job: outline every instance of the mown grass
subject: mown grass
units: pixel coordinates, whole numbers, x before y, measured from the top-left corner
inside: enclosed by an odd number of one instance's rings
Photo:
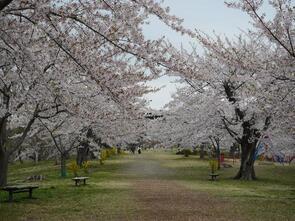
[[[7,193],[0,191],[0,220],[3,221],[31,220],[49,221],[52,220],[70,220],[74,221],[79,220],[125,220],[132,215],[134,207],[130,198],[130,183],[118,175],[122,166],[130,161],[127,159],[123,159],[119,155],[105,162],[105,164],[100,166],[98,161],[92,161],[90,170],[89,179],[86,186],[75,187],[71,178],[74,176],[69,173],[67,178],[59,178],[59,166],[50,161],[42,162],[36,165],[32,163],[16,164],[9,167],[9,183],[22,183],[28,176],[35,175],[41,175],[46,176],[46,180],[37,182],[40,188],[32,193],[36,199],[25,199],[29,193],[20,193],[14,195],[15,201],[11,203],[4,202],[7,198]]]
[[[291,221],[295,220],[295,166],[267,165],[256,165],[256,170],[259,180],[250,182],[233,180],[232,178],[238,170],[238,163],[232,168],[222,168],[219,172],[220,176],[217,182],[208,181],[209,167],[208,161],[200,159],[196,156],[185,157],[176,155],[172,152],[144,152],[141,156],[133,155],[116,156],[106,161],[105,165],[101,165],[96,161],[91,161],[90,178],[86,186],[76,187],[71,179],[72,175],[68,173],[68,178],[63,179],[59,177],[59,166],[50,161],[41,162],[37,165],[27,162],[21,165],[17,163],[9,167],[9,183],[16,183],[23,182],[28,176],[41,174],[46,176],[46,180],[38,182],[40,188],[33,193],[34,199],[26,199],[27,193],[15,195],[15,202],[11,203],[4,202],[7,198],[7,192],[0,191],[0,221],[36,221],[52,221],[69,220],[73,221],[100,220],[133,220],[139,210],[135,199],[132,187],[134,180],[154,178],[176,182],[185,189],[193,191],[206,193],[222,202],[229,202],[232,206],[230,211],[224,211],[225,214],[232,214],[236,220],[267,220]]]
[[[256,172],[258,179],[257,181],[245,181],[233,180],[234,175],[238,172],[238,162],[231,168],[223,168],[218,172],[220,176],[217,182],[212,182],[208,181],[209,168],[209,164],[207,160],[200,160],[198,156],[191,156],[187,158],[181,156],[177,156],[173,153],[159,153],[155,158],[162,162],[162,167],[170,168],[175,171],[174,175],[169,178],[175,180],[182,185],[195,191],[202,191],[210,194],[218,198],[232,202],[233,206],[232,210],[236,213],[237,217],[246,217],[247,220],[295,220],[295,168],[294,164],[290,166],[285,164],[285,166],[276,164],[272,165],[255,165]]]

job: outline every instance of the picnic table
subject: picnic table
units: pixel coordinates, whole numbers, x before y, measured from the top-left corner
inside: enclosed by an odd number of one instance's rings
[[[33,190],[38,188],[38,186],[36,185],[16,185],[12,186],[7,186],[0,188],[4,191],[7,191],[9,194],[8,201],[11,202],[13,201],[13,194],[16,193],[28,192],[29,194],[29,198],[32,198],[32,194]]]
[[[86,180],[90,178],[88,177],[75,177],[71,179],[74,181],[75,181],[75,186],[79,186],[82,181],[83,181],[83,184],[86,185]]]
[[[218,176],[219,176],[219,174],[215,174],[212,173],[208,175],[212,177],[211,178],[210,180],[212,181],[216,181]]]

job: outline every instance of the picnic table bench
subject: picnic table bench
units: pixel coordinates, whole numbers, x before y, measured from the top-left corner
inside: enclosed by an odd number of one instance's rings
[[[5,191],[9,192],[9,196],[8,201],[11,202],[13,201],[13,194],[16,193],[28,192],[29,194],[29,198],[32,198],[32,194],[33,190],[38,188],[38,186],[34,185],[16,185],[14,186],[8,186],[2,187],[2,190]]]
[[[75,177],[71,179],[74,181],[75,181],[75,186],[79,186],[82,181],[83,181],[83,184],[86,185],[86,180],[90,178],[88,177]]]
[[[211,174],[213,173],[209,174],[210,177],[211,175],[211,179],[209,180],[213,181],[216,181],[218,176],[220,175],[218,174]]]

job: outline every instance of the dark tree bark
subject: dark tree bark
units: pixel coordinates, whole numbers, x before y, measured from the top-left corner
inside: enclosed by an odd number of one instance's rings
[[[6,152],[0,150],[0,187],[2,187],[6,185],[7,183],[8,164],[8,156]]]
[[[20,164],[23,164],[23,161],[21,155],[21,150],[18,150],[18,157]]]
[[[214,150],[214,157],[217,159],[218,163],[218,169],[220,169],[221,160],[220,157],[221,157],[220,154],[220,140],[219,138],[214,136],[214,137],[211,136],[209,137],[213,146]]]
[[[14,0],[0,0],[0,11],[1,11],[13,1]]]
[[[82,167],[83,162],[87,161],[88,159],[89,149],[88,144],[82,144],[81,146],[77,148],[77,156],[76,161],[79,166]]]
[[[256,180],[257,178],[255,172],[254,166],[255,158],[255,147],[256,141],[255,143],[249,144],[250,143],[241,144],[242,148],[241,155],[241,161],[240,168],[236,176],[235,175],[235,179],[248,180]]]
[[[34,163],[37,164],[38,164],[39,160],[39,154],[36,150],[34,153]]]
[[[34,116],[28,123],[26,127],[22,133],[22,136],[18,139],[13,142],[7,138],[8,129],[7,128],[7,117],[6,119],[5,117],[0,119],[0,186],[5,186],[7,182],[7,173],[8,169],[9,157],[19,149],[24,141],[32,125],[35,120]]]
[[[92,139],[92,140],[100,146],[102,144],[101,139],[96,136],[92,129],[93,128],[88,128],[86,135],[87,139],[88,138],[87,140],[84,140],[80,142],[80,146],[77,149],[77,154],[76,161],[79,166],[82,167],[83,162],[87,161],[89,158],[89,157],[93,158],[94,156],[94,154],[89,151],[91,151],[90,149],[89,140],[88,139]]]
[[[91,148],[90,143],[90,139],[100,147],[104,147],[106,148],[111,147],[105,143],[102,143],[102,142],[101,138],[97,137],[92,128],[88,128],[86,135],[87,139],[80,142],[80,144],[78,148],[77,149],[77,154],[76,161],[79,166],[82,167],[83,162],[84,162],[90,159],[97,159],[97,157],[93,151],[93,148]]]
[[[235,179],[248,180],[257,180],[254,167],[255,159],[255,151],[257,142],[259,137],[258,130],[251,128],[251,123],[248,121],[242,124],[243,130],[243,136],[241,140],[241,161],[240,168],[236,176],[235,175]],[[251,141],[253,142],[248,142]]]
[[[251,180],[255,180],[256,178],[255,169],[254,171],[255,153],[256,145],[260,136],[257,129],[253,128],[252,129],[253,123],[250,119],[249,121],[246,121],[242,124],[243,130],[242,138],[236,138],[236,140],[240,145],[241,143],[241,155],[240,168],[235,178],[236,179]],[[224,120],[224,124],[227,129],[230,133],[230,134],[234,133],[229,129]]]
[[[252,172],[252,168],[254,166],[250,164],[246,161],[248,161],[247,156],[249,154],[248,152],[248,148],[242,147],[241,157],[241,161],[239,170],[235,177],[235,179],[242,179],[247,180],[251,179],[252,175],[251,177],[250,168]]]
[[[0,118],[0,187],[5,186],[7,182],[7,178],[8,162],[8,157],[6,149],[7,135],[7,118],[3,117],[4,118]]]
[[[257,180],[254,167],[255,159],[255,153],[256,145],[261,135],[261,132],[267,130],[271,122],[271,117],[267,116],[265,120],[264,126],[260,131],[254,127],[256,118],[255,120],[254,114],[250,120],[245,120],[246,113],[243,111],[236,105],[235,109],[236,117],[235,122],[243,122],[242,125],[243,132],[241,137],[236,136],[239,134],[230,128],[231,122],[224,117],[223,116],[223,121],[225,128],[229,133],[241,146],[241,160],[240,169],[234,179],[249,180]],[[224,88],[228,101],[233,104],[237,103],[235,92],[237,88],[231,81],[224,81],[223,84]]]
[[[218,169],[222,168],[221,167],[221,159],[220,150],[220,146],[219,142],[217,142],[216,155],[216,157],[218,161]]]
[[[134,146],[130,147],[131,152],[134,154],[135,154],[136,147],[132,147]]]
[[[66,169],[66,164],[67,154],[65,153],[61,153],[60,159],[61,163],[61,177],[64,178],[67,176]]]
[[[201,144],[200,147],[200,159],[204,159],[205,155],[204,148],[205,148],[204,144]]]

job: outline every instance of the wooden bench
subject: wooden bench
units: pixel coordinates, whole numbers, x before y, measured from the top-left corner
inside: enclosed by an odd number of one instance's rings
[[[32,194],[33,190],[38,188],[38,186],[26,185],[17,185],[13,186],[6,186],[1,189],[8,192],[9,192],[9,196],[8,201],[11,202],[13,201],[13,194],[16,193],[28,192],[29,194],[29,198],[32,198]]]
[[[210,177],[211,175],[211,179],[209,180],[213,181],[216,181],[218,176],[220,175],[218,174],[209,174]]]
[[[88,177],[76,177],[71,179],[74,181],[75,181],[75,186],[79,186],[82,181],[83,181],[83,184],[86,185],[86,180],[90,178]]]

